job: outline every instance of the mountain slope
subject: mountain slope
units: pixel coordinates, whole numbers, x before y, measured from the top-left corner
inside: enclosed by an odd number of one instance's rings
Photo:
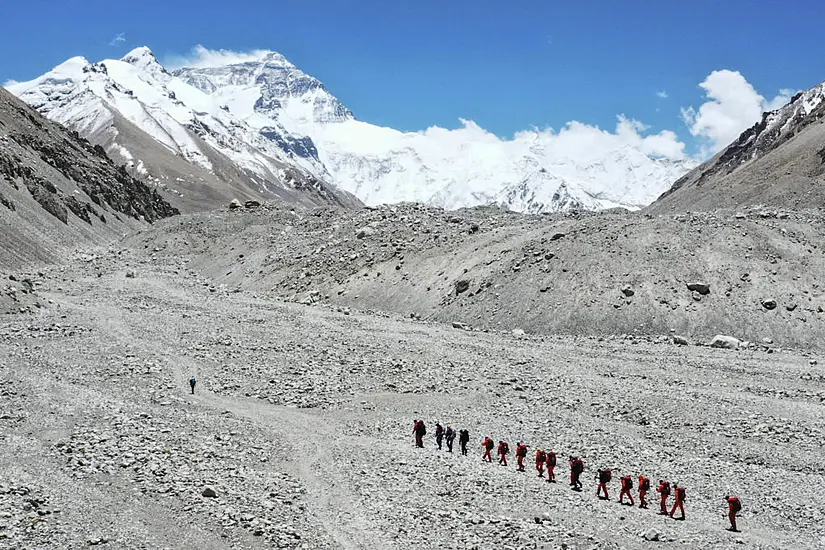
[[[302,147],[281,127],[269,128],[269,137],[239,121],[210,97],[169,74],[147,48],[137,48],[120,60],[109,60],[93,64],[80,57],[70,59],[38,79],[10,86],[9,90],[50,118],[75,130],[128,164],[133,171],[172,191],[173,199],[189,209],[212,207],[233,198],[279,198],[295,203],[358,205],[358,200],[323,183],[324,170],[319,162],[293,154]]]
[[[736,141],[711,159],[681,178],[650,207],[651,213],[684,210],[710,210],[722,207],[736,207],[761,204],[774,207],[807,208],[825,206],[825,82],[793,97],[789,104],[777,110],[764,113],[761,121],[741,134]]]
[[[213,65],[179,69],[172,74],[209,95],[263,134],[273,127],[284,127],[292,136],[306,136],[313,147],[307,153],[316,154],[335,184],[355,194],[367,204],[415,201],[450,209],[495,202],[520,211],[543,212],[577,208],[597,209],[619,206],[635,209],[650,203],[675,180],[696,165],[693,161],[656,158],[619,142],[605,149],[596,148],[585,162],[572,160],[567,152],[556,145],[557,134],[550,132],[525,132],[510,140],[502,140],[467,121],[459,132],[434,127],[422,132],[402,132],[357,121],[349,110],[316,79],[306,74],[276,52],[262,52],[257,59],[231,65]],[[626,128],[634,123],[621,119],[619,128]]]
[[[0,89],[0,266],[9,267],[29,262],[59,259],[62,249],[79,245],[105,242],[121,235],[129,229],[179,213],[154,190],[129,175],[124,169],[113,164],[102,149],[44,118],[5,90]]]

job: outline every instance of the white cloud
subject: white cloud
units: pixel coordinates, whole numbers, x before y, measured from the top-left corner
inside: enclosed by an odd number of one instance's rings
[[[711,73],[700,85],[705,91],[708,101],[701,105],[697,111],[694,107],[682,108],[682,116],[692,135],[697,137],[703,142],[702,151],[703,156],[714,154],[736,140],[742,132],[760,120],[763,112],[777,109],[788,102],[794,91],[785,88],[773,99],[769,101],[757,92],[740,72],[728,70],[719,70]]]
[[[568,158],[583,163],[591,162],[602,158],[611,152],[627,148],[636,149],[649,156],[680,160],[686,158],[685,150],[686,145],[679,140],[675,132],[665,130],[658,133],[648,133],[649,127],[639,121],[620,115],[617,119],[616,128],[613,132],[577,121],[568,122],[558,133],[552,129],[520,132],[515,135],[515,141],[524,141],[529,138],[538,139],[547,151],[555,158]]]
[[[656,95],[660,98],[663,99],[667,99],[669,96],[668,92],[664,90],[660,91],[658,91]]]
[[[164,60],[164,66],[169,69],[173,70],[185,67],[194,68],[210,68],[242,63],[259,60],[272,52],[267,50],[255,50],[247,52],[238,52],[224,49],[216,50],[211,50],[201,45],[196,45],[187,55],[174,55],[170,56]]]
[[[19,84],[19,81],[12,79],[8,79],[2,86],[5,88],[18,84]]]
[[[776,97],[770,101],[766,102],[764,106],[764,110],[770,112],[778,109],[784,106],[789,103],[791,98],[796,92],[796,90],[790,89],[782,89]]]
[[[110,46],[114,46],[118,45],[118,44],[126,41],[125,33],[118,33],[109,43]]]

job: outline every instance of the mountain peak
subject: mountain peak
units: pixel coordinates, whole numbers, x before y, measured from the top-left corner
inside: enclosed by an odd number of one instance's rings
[[[162,68],[153,52],[147,46],[143,46],[134,49],[121,58],[121,61],[128,63],[136,67],[143,68],[147,68],[151,66],[157,66]]]

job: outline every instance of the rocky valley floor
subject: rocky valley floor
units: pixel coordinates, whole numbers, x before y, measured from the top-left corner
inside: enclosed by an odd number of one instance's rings
[[[810,354],[761,348],[736,351],[657,343],[649,338],[514,337],[508,332],[456,330],[445,324],[329,306],[280,302],[253,291],[237,291],[201,278],[173,257],[136,256],[126,249],[111,248],[78,254],[66,265],[16,275],[31,280],[31,292],[41,307],[0,317],[0,548],[631,548],[820,548],[825,546],[822,445],[825,422],[825,367]],[[617,482],[610,502],[595,499],[595,469],[606,466],[618,473],[670,479],[688,488],[687,521],[680,522],[616,503]],[[561,460],[572,452],[585,458],[584,492],[568,489],[564,464],[558,467],[559,484],[549,484],[528,472],[481,463],[479,442],[484,435],[558,451]],[[430,435],[423,450],[413,448],[410,433],[414,417],[471,430],[470,457],[436,451]],[[740,534],[727,533],[723,497],[730,491],[744,500]],[[191,396],[186,381],[194,375],[200,382]]]

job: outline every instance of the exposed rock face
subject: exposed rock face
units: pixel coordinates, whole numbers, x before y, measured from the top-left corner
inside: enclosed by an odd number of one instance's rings
[[[116,166],[100,147],[92,145],[78,135],[50,121],[4,90],[0,89],[0,210],[0,258],[12,265],[20,261],[49,257],[54,253],[53,246],[60,243],[70,246],[99,239],[103,240],[122,235],[126,225],[152,222],[179,213],[157,191],[132,176],[121,166]],[[59,230],[54,220],[69,230]]]
[[[825,115],[825,82],[793,97],[789,104],[777,110],[763,114],[762,120],[741,134],[736,141],[711,159],[682,177],[651,206],[646,210],[650,212],[669,212],[689,210],[711,210],[719,208],[736,208],[745,205],[765,205],[775,207],[813,208],[825,205],[825,147],[825,127],[821,123]]]

